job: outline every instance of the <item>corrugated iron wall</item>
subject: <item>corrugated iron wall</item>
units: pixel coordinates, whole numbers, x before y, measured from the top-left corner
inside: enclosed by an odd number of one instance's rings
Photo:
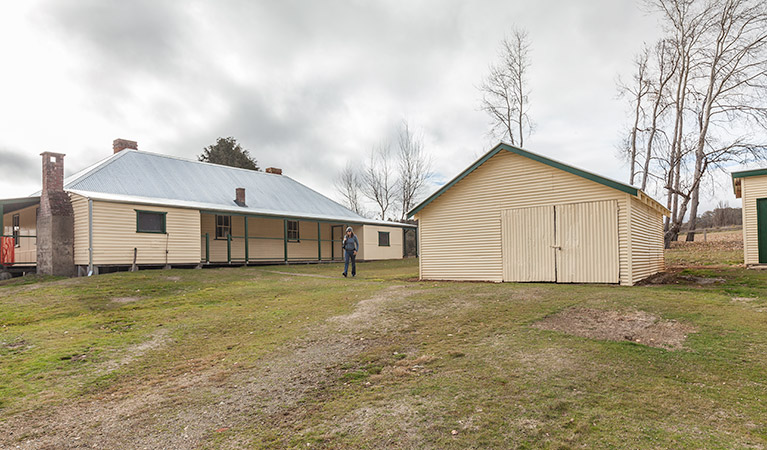
[[[663,217],[661,213],[651,208],[636,198],[632,198],[631,209],[631,229],[632,281],[636,282],[665,269],[663,231]]]
[[[560,205],[555,206],[556,224],[556,268],[557,282],[570,283],[619,283],[618,218],[617,200]]]
[[[555,223],[554,206],[537,207],[514,209],[502,211],[502,224],[504,281],[523,282],[548,281],[556,281],[555,266]]]

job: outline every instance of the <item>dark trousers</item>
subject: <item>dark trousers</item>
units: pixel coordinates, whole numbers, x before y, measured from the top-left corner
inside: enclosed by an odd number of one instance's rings
[[[348,274],[348,269],[349,263],[351,260],[352,268],[352,276],[356,276],[356,256],[353,251],[345,251],[345,259],[344,274]]]

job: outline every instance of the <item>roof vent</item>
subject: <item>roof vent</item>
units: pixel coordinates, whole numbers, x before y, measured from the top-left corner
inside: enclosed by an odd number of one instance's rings
[[[243,188],[236,188],[236,195],[235,200],[234,200],[237,205],[243,207],[247,206],[245,202],[245,189]]]
[[[266,173],[274,174],[278,175],[282,175],[282,169],[273,167],[266,168]]]
[[[118,139],[113,140],[113,150],[115,154],[125,149],[130,149],[137,150],[137,143],[138,142],[124,139]]]

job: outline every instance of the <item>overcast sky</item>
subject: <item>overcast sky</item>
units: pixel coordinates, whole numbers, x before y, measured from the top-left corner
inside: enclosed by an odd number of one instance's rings
[[[480,111],[477,87],[497,54],[499,42],[514,25],[528,30],[531,42],[531,116],[537,127],[525,144],[526,149],[626,182],[628,170],[615,149],[626,120],[626,105],[616,97],[615,78],[630,76],[632,59],[644,41],[653,41],[660,33],[656,19],[643,11],[637,0],[531,1],[215,1],[205,2],[70,0],[32,1],[4,2],[0,9],[0,198],[26,196],[40,188],[40,151],[64,152],[67,175],[109,156],[113,138],[136,139],[140,150],[193,158],[220,136],[233,136],[256,157],[261,167],[281,167],[285,174],[335,199],[333,177],[348,160],[361,162],[371,147],[390,137],[403,118],[424,134],[426,150],[434,157],[434,188],[453,177],[496,143],[489,135],[488,117]],[[720,198],[740,207],[729,189],[726,175],[720,175],[718,198],[708,189],[701,210],[710,209]]]

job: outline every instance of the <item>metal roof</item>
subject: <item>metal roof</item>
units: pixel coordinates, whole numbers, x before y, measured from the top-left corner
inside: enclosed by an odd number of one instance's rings
[[[66,179],[64,183],[65,190],[89,198],[120,202],[173,206],[220,212],[335,221],[346,223],[361,223],[405,227],[412,227],[407,224],[367,219],[287,176],[225,166],[135,150],[126,149]],[[234,202],[236,188],[244,188],[246,193],[246,206],[239,206]]]
[[[609,187],[629,194],[640,198],[640,192],[656,207],[665,213],[669,213],[668,209],[663,206],[636,186],[632,186],[570,165],[514,146],[501,141],[493,148],[466,169],[444,185],[422,202],[407,213],[407,217],[411,217],[491,158],[500,152],[504,150],[536,161]]]

